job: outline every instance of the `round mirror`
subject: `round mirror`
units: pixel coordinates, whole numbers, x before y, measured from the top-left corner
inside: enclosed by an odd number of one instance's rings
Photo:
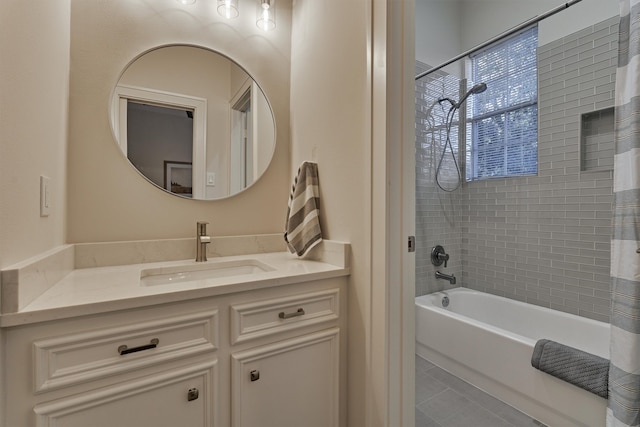
[[[138,57],[124,71],[114,90],[111,112],[111,121],[116,141],[132,165],[153,184],[173,194],[183,197],[204,200],[224,198],[242,191],[258,179],[269,165],[275,149],[275,122],[271,108],[262,90],[243,68],[225,56],[204,48],[182,45],[159,47]]]

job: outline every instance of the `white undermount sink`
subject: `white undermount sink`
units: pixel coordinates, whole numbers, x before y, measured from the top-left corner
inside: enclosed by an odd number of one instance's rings
[[[242,259],[244,260],[220,261],[216,261],[176,266],[146,269],[141,271],[140,276],[140,286],[146,286],[163,285],[198,281],[228,277],[252,275],[276,270],[274,268],[262,262],[255,259]]]

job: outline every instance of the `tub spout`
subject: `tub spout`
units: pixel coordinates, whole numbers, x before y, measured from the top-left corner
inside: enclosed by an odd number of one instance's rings
[[[455,275],[451,274],[452,275],[445,274],[438,271],[436,271],[435,274],[436,278],[439,279],[444,279],[449,281],[452,285],[456,284],[456,279]]]

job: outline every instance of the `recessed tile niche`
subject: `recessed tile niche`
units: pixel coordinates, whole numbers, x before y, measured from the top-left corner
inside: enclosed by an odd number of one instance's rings
[[[612,107],[587,113],[581,114],[581,130],[580,137],[581,159],[581,171],[589,171],[612,170],[614,158],[614,108]]]

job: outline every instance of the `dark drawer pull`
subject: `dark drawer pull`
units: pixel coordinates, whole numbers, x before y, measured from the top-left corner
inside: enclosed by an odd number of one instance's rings
[[[305,314],[305,312],[303,308],[299,308],[296,312],[292,313],[290,313],[280,312],[278,316],[281,319],[288,319],[294,317],[301,316]]]
[[[197,388],[193,388],[188,390],[187,399],[189,401],[197,400],[199,396],[199,391]]]
[[[118,347],[118,351],[120,355],[123,355],[132,353],[146,350],[156,348],[159,343],[159,339],[155,338],[151,340],[149,344],[131,348],[128,348],[127,345],[122,345]]]

